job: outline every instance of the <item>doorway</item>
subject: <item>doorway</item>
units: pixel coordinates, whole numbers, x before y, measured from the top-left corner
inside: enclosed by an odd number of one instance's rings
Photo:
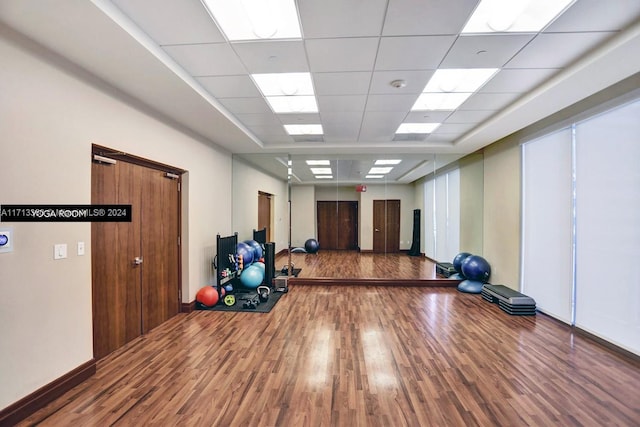
[[[353,250],[358,249],[358,231],[357,227],[358,221],[358,201],[317,201],[317,225],[318,241],[321,249],[336,250]]]
[[[92,222],[92,293],[94,357],[100,359],[135,338],[149,331],[180,312],[180,175],[182,171],[162,165],[100,147],[94,146],[94,154],[112,159],[107,161],[92,161],[92,204],[118,204],[131,205],[132,222]]]
[[[271,194],[259,191],[258,194],[258,225],[257,230],[261,230],[266,228],[266,242],[272,242],[271,229],[271,202],[272,196]]]
[[[400,200],[373,200],[373,253],[395,253],[400,252],[399,244],[400,238]]]

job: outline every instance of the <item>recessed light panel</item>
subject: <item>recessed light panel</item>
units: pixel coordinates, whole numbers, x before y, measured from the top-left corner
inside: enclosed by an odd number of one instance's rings
[[[387,174],[394,168],[392,167],[373,167],[369,170],[368,174],[372,175],[381,174]]]
[[[521,32],[539,32],[575,1],[573,0],[482,0],[477,7],[461,33]]]
[[[398,159],[379,159],[374,162],[374,165],[378,165],[376,166],[383,165],[396,165],[402,162]]]
[[[328,160],[306,160],[306,164],[310,166],[328,166],[330,165],[330,161]]]
[[[477,91],[481,87],[489,80],[491,79],[498,70],[497,68],[482,68],[478,69],[437,69],[423,90],[424,93],[438,93],[442,92],[449,93],[468,93]]]
[[[310,168],[311,172],[315,175],[330,175],[333,173],[332,172],[331,168],[312,168],[314,167]]]
[[[432,133],[436,128],[440,126],[440,123],[402,123],[399,127],[396,132],[398,134],[425,134]]]
[[[322,125],[318,124],[302,124],[298,125],[284,125],[285,129],[289,135],[322,135],[323,133]]]
[[[314,95],[313,85],[310,73],[304,72],[299,73],[281,73],[253,74],[251,75],[256,85],[264,96],[289,96]]]
[[[331,179],[334,177],[331,175],[316,175],[315,178],[318,179]]]
[[[265,98],[272,109],[276,113],[313,113],[318,112],[318,108],[316,100],[314,96],[269,96]]]
[[[365,178],[370,179],[380,179],[384,178],[384,175],[371,175],[369,174],[365,176]]]
[[[274,39],[293,38],[301,38],[301,31],[297,11],[294,0],[202,0],[229,41]]]

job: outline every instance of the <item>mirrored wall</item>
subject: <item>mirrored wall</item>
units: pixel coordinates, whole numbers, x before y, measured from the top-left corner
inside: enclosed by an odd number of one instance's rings
[[[443,261],[450,261],[436,242],[436,216],[446,223],[456,220],[460,232],[471,232],[472,236],[460,236],[459,241],[471,247],[464,249],[481,254],[482,158],[458,155],[430,154],[366,154],[348,155],[269,153],[234,155],[233,170],[234,201],[233,210],[233,226],[241,238],[248,238],[258,223],[258,193],[268,194],[271,216],[269,223],[271,241],[276,242],[276,250],[304,247],[306,239],[315,238],[324,250],[358,250],[362,252],[389,253],[411,250],[414,238],[414,210],[420,210],[420,253],[437,257],[439,249]],[[446,174],[458,169],[457,182]],[[446,232],[440,228],[440,238],[444,240]],[[458,215],[452,215],[451,209],[459,209]],[[450,203],[453,197],[458,197],[458,203]],[[473,224],[462,224],[471,219]]]

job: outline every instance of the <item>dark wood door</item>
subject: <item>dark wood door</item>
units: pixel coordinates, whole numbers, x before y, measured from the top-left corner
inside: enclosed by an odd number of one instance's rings
[[[400,231],[400,200],[373,200],[373,252],[378,253],[396,253],[400,251],[399,247]]]
[[[162,171],[144,168],[141,174],[142,188],[141,207],[142,211],[141,224],[141,245],[143,262],[141,266],[142,276],[142,333],[146,333],[178,313],[180,308],[178,295],[179,283],[179,195],[178,180],[170,178]]]
[[[258,225],[257,230],[261,230],[265,227],[267,232],[266,235],[267,239],[265,240],[268,242],[272,241],[271,236],[270,223],[271,225],[271,195],[263,192],[258,192]]]
[[[132,222],[92,223],[92,277],[94,358],[99,359],[153,328],[179,312],[179,196],[177,180],[166,178],[164,172],[119,160],[114,164],[92,163],[92,204],[130,204],[132,208]]]
[[[353,250],[358,248],[357,231],[358,205],[358,201],[317,201],[317,225],[318,235],[317,239],[321,249],[344,250]]]

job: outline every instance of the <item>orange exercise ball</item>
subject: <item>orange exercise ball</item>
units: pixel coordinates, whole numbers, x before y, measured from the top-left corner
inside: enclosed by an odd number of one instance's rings
[[[217,304],[219,297],[217,290],[212,286],[205,286],[198,291],[196,297],[196,301],[207,307],[211,307]]]

